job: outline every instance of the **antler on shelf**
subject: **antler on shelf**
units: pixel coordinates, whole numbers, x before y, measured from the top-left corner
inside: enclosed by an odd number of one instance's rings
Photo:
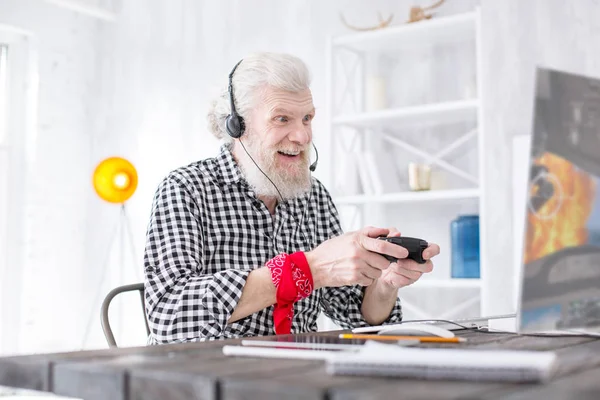
[[[357,31],[368,31],[380,29],[384,28],[390,25],[390,24],[393,19],[393,14],[390,14],[390,15],[387,20],[383,20],[382,16],[380,12],[378,12],[379,24],[375,26],[371,27],[358,27],[348,24],[343,14],[344,13],[340,13],[340,18],[343,24],[350,29]]]
[[[431,10],[436,8],[442,5],[445,1],[446,0],[439,0],[438,2],[426,7],[422,7],[423,10]]]
[[[426,14],[425,11],[429,11],[434,9],[442,5],[446,0],[438,0],[437,2],[429,6],[424,7],[416,6],[410,8],[409,19],[406,23],[411,23],[420,21],[426,19],[431,19],[433,14]]]

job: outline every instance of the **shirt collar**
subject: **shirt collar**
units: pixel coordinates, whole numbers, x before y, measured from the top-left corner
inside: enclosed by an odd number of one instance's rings
[[[221,182],[227,185],[237,183],[245,180],[241,171],[231,152],[231,148],[229,144],[223,144],[220,149],[220,154],[216,158],[216,164]]]

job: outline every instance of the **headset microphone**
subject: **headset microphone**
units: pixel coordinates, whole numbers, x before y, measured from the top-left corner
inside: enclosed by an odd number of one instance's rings
[[[319,158],[317,149],[313,142],[312,144],[316,154],[316,158],[315,162],[311,164],[309,168],[311,172],[314,172],[316,169],[318,162],[318,158]]]

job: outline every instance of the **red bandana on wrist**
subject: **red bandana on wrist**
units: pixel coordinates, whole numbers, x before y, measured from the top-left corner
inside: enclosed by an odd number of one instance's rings
[[[289,255],[284,253],[278,255],[265,263],[271,273],[272,280],[277,290],[277,300],[274,310],[274,322],[276,334],[290,334],[293,315],[293,306],[295,302],[309,296],[313,290],[313,278],[307,261],[303,252],[297,252]]]

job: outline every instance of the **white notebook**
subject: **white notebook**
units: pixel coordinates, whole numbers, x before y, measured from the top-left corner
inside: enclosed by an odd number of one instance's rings
[[[523,351],[513,350],[496,350],[421,348],[393,347],[369,340],[359,352],[340,352],[332,355],[326,359],[327,372],[336,375],[356,375],[401,377],[421,379],[439,379],[502,382],[544,382],[550,379],[556,364],[556,355],[552,352]]]

